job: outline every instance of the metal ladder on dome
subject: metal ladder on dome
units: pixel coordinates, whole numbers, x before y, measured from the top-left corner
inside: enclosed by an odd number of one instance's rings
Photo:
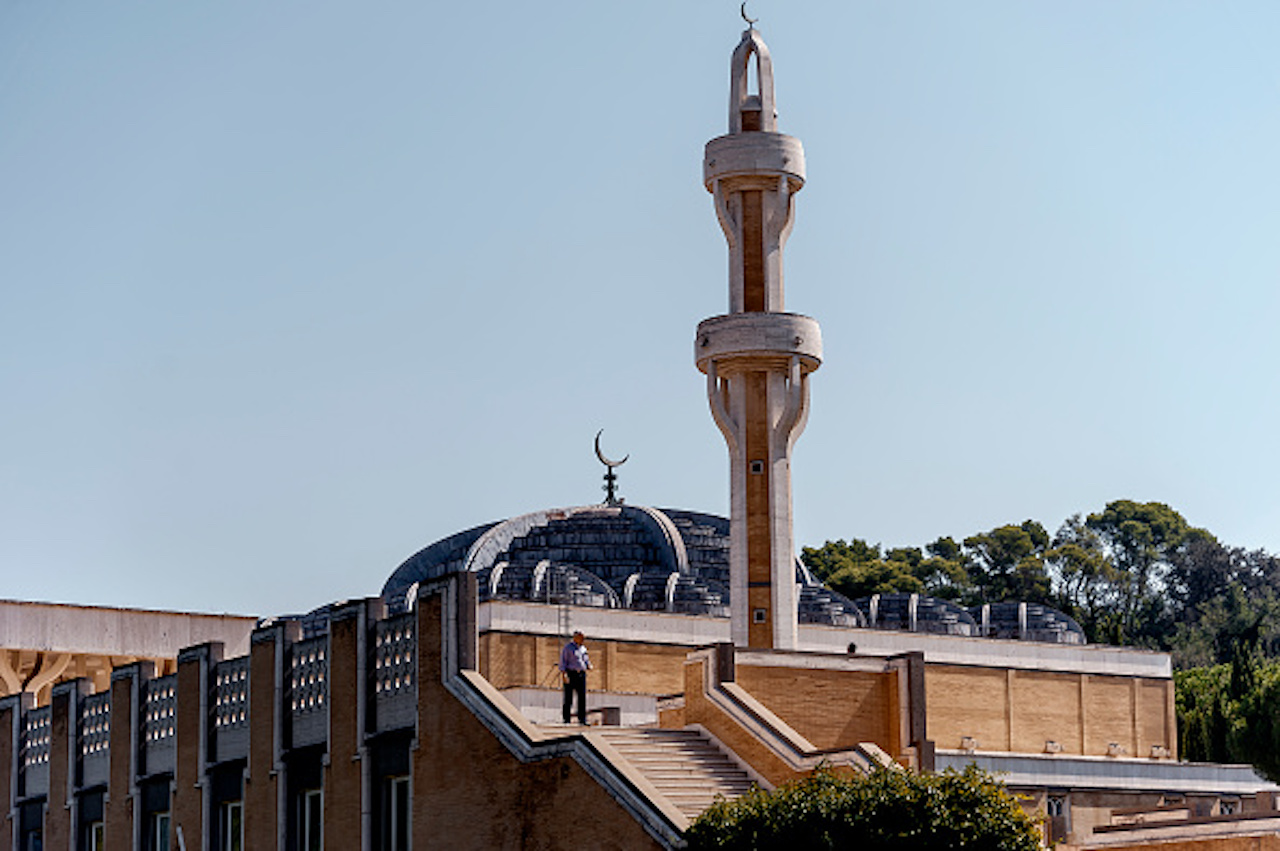
[[[563,638],[568,638],[572,627],[570,607],[569,578],[568,572],[563,565],[553,565],[547,583],[547,603],[557,603],[557,618],[558,634]]]

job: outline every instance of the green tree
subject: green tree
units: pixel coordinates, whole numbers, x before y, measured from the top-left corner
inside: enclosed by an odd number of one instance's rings
[[[1170,560],[1190,534],[1200,538],[1209,534],[1203,530],[1193,529],[1179,513],[1163,503],[1117,500],[1108,504],[1103,511],[1087,516],[1086,525],[1098,535],[1110,562],[1118,573],[1115,607],[1118,618],[1118,634],[1114,637],[1120,644],[1138,641],[1159,646],[1165,646],[1173,631],[1173,616],[1167,596]]]
[[[958,546],[948,538],[940,538],[923,551],[915,547],[898,547],[883,552],[879,544],[872,545],[860,539],[828,541],[820,548],[806,547],[802,549],[801,560],[812,573],[830,587],[853,600],[879,593],[903,592],[924,594],[955,599],[966,595],[969,585],[966,565]]]
[[[819,548],[807,547],[802,548],[801,559],[807,568],[819,579],[824,581],[841,570],[856,565],[881,560],[881,553],[879,545],[871,545],[860,539],[854,539],[849,543],[842,539],[835,541],[827,541]]]
[[[1054,604],[1077,620],[1085,631],[1089,642],[1114,643],[1114,637],[1119,631],[1119,620],[1115,616],[1119,575],[1108,558],[1101,537],[1086,525],[1081,515],[1077,514],[1066,520],[1054,537],[1051,548],[1045,554],[1045,562],[1054,590],[1053,594]]]
[[[810,777],[769,792],[756,790],[736,800],[718,802],[701,815],[685,833],[691,851],[710,849],[752,849],[756,851],[792,851],[796,849],[858,849],[862,851],[951,851],[1036,851],[1040,848],[1039,833],[1035,823],[995,779],[972,766],[963,772],[948,770],[939,774],[923,774],[892,768],[880,769],[869,775],[848,778],[820,769]]]
[[[974,602],[997,602],[1005,600],[1022,600],[1036,602],[1049,602],[1052,587],[1043,559],[1050,540],[1048,533],[1038,521],[1028,520],[1019,525],[1003,525],[988,532],[973,535],[964,540],[964,549],[972,565],[971,574],[980,598]]]
[[[1241,642],[1237,657],[1227,664],[1175,672],[1176,703],[1178,720],[1180,756],[1187,760],[1252,764],[1261,774],[1274,782],[1280,780],[1280,718],[1274,710],[1280,700],[1280,661],[1264,659]]]

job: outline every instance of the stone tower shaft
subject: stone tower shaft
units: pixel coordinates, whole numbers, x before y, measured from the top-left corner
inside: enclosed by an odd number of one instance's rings
[[[730,457],[731,495],[730,561],[733,641],[740,646],[785,649],[795,648],[797,611],[790,471],[791,450],[807,420],[809,374],[820,366],[822,350],[819,324],[809,317],[784,312],[783,250],[794,220],[795,195],[805,184],[804,152],[799,139],[777,132],[771,57],[757,30],[748,28],[732,55],[730,73],[729,133],[706,143],[703,174],[729,248],[729,313],[704,320],[698,328],[694,354],[698,368],[707,375],[709,401],[714,420],[726,439]],[[750,91],[753,62],[757,89]]]

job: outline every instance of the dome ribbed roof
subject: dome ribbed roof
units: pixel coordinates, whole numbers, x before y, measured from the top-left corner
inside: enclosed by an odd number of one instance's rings
[[[1083,630],[1074,619],[1059,610],[1037,603],[1007,601],[972,607],[969,611],[979,627],[980,634],[994,638],[1013,639],[1062,644],[1086,644],[1086,638]]]

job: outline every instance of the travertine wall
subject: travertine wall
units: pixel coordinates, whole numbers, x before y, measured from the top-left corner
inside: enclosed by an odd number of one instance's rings
[[[1107,755],[1113,742],[1121,746],[1126,756],[1150,757],[1153,747],[1167,748],[1176,758],[1177,739],[1171,680],[944,665],[929,665],[926,670],[929,735],[941,748],[960,748],[965,737],[975,740],[978,750],[1032,753],[1044,753],[1048,742],[1056,742],[1064,754]]]

